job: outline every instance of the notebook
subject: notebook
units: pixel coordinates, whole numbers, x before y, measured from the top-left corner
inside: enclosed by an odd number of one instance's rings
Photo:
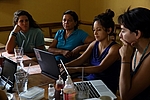
[[[0,85],[3,86],[4,86],[8,79],[8,83],[6,85],[6,87],[5,87],[8,92],[12,92],[14,86],[15,80],[14,74],[16,73],[17,67],[17,63],[14,62],[6,58],[4,58],[3,66],[2,71],[0,77],[1,75],[0,80]],[[9,76],[9,80],[8,78]]]
[[[57,80],[59,77],[57,76],[61,75],[62,76],[60,72],[60,70],[58,66],[57,62],[53,54],[49,52],[42,50],[34,48],[34,50],[36,57],[41,69],[41,73],[47,76],[48,76],[53,79]]]

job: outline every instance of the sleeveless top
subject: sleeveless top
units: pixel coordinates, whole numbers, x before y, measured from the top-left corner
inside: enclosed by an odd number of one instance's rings
[[[120,60],[118,60],[113,63],[113,64],[103,71],[99,73],[93,74],[91,74],[84,78],[87,80],[92,80],[99,79],[103,81],[108,87],[109,88],[113,91],[112,92],[116,93],[117,88],[119,83],[120,67],[121,65]],[[94,46],[90,59],[90,65],[96,66],[99,65],[106,56],[108,54],[109,50],[110,49],[112,45],[117,44],[114,40],[104,51],[103,51],[101,55],[100,56],[98,47],[99,41],[97,41]],[[114,58],[109,58],[112,59]]]
[[[150,100],[150,86],[148,87],[144,90],[144,91],[139,94],[133,99],[131,100]],[[136,74],[141,65],[145,58],[149,56],[150,55],[150,51],[141,61],[142,62],[139,62],[138,66],[136,68],[131,74],[132,77]]]

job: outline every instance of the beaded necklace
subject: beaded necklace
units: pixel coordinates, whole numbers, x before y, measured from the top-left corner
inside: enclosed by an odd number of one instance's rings
[[[148,48],[150,44],[150,41],[147,46],[145,48],[139,61],[137,65],[137,67],[142,60],[144,56],[145,55]],[[137,55],[137,51],[136,49],[134,60],[134,72],[136,68],[136,59]]]

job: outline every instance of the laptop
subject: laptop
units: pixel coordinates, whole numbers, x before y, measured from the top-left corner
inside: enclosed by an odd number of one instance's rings
[[[57,80],[59,77],[59,75],[63,76],[65,76],[61,74],[63,73],[60,73],[60,70],[54,55],[52,53],[42,50],[34,48],[34,50],[36,57],[41,69],[41,73],[53,79]]]
[[[0,75],[0,86],[4,86],[6,84],[6,85],[5,87],[8,92],[13,92],[13,88],[15,83],[15,79],[14,74],[16,73],[17,67],[17,63],[14,62],[6,58],[4,58],[4,60],[1,74]],[[7,85],[6,83],[7,81],[8,82]]]
[[[59,79],[59,75],[61,75],[61,76],[65,81],[67,77],[67,74],[64,68],[63,67],[61,68],[59,67],[54,55],[51,53],[47,51],[42,50],[34,48],[34,50],[36,57],[41,69],[41,73],[55,80]],[[78,78],[76,77],[81,76],[81,73],[74,73],[70,75],[72,79],[73,78]]]
[[[89,98],[94,98],[98,98],[102,96],[108,96],[112,98],[114,100],[118,98],[114,95],[116,94],[112,94],[114,93],[104,84],[102,80],[92,80],[90,81],[86,81],[74,82],[74,84],[77,90],[87,89],[88,87],[89,91]],[[90,100],[92,99],[88,99]]]

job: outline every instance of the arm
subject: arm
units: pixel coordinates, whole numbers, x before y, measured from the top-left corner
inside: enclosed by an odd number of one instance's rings
[[[94,41],[94,38],[90,36],[88,36],[85,40],[83,45],[78,46],[71,51],[72,52],[72,56],[74,56],[78,55],[81,51],[85,51],[91,42]]]
[[[99,73],[106,69],[117,60],[120,58],[119,51],[120,46],[117,44],[116,44],[112,46],[109,51],[107,55],[100,64],[101,65],[95,66],[88,66],[84,67],[85,69],[84,68],[85,73]],[[68,63],[65,65],[70,66],[79,66],[76,64],[80,63],[78,64],[82,64],[80,62],[82,61],[81,57],[80,59],[76,60],[73,61],[68,64]],[[76,67],[76,72],[80,72],[83,70],[81,69],[83,68],[79,67],[77,69]],[[85,52],[81,55],[86,54],[86,52]],[[87,51],[87,56],[89,54]],[[69,70],[72,70],[70,67]],[[114,59],[109,59],[112,58]]]
[[[122,100],[130,100],[132,99],[137,95],[144,90],[149,86],[150,86],[150,79],[149,81],[150,73],[149,75],[150,70],[149,65],[150,65],[149,61],[150,57],[149,55],[143,62],[138,70],[138,71],[131,79],[130,72],[130,68],[131,70],[130,65],[131,67],[130,63],[122,63],[121,66],[120,78],[119,85],[120,96]],[[122,62],[129,62],[131,61],[131,57],[133,50],[133,49],[130,45],[126,43],[122,40],[121,40],[124,44],[119,51],[122,59]]]
[[[93,46],[94,48],[95,41],[93,41],[88,47],[84,53],[79,57],[74,60],[69,62],[64,65],[72,67],[71,66],[73,67],[74,66],[81,66],[90,56],[92,52]]]
[[[58,55],[61,54],[66,57],[67,57],[71,56],[71,52],[69,50],[65,50],[56,48],[57,42],[57,40],[55,38],[52,43],[50,45],[48,49],[48,51],[54,54],[54,55]]]
[[[14,53],[14,49],[16,46],[16,45],[15,41],[16,37],[12,35],[10,35],[8,40],[6,44],[5,50],[9,53]]]
[[[16,41],[15,43],[16,38],[13,34],[12,36],[12,32],[16,33],[17,34],[21,29],[17,24],[12,31],[6,44],[5,50],[9,53],[14,53],[14,49],[16,46]]]

